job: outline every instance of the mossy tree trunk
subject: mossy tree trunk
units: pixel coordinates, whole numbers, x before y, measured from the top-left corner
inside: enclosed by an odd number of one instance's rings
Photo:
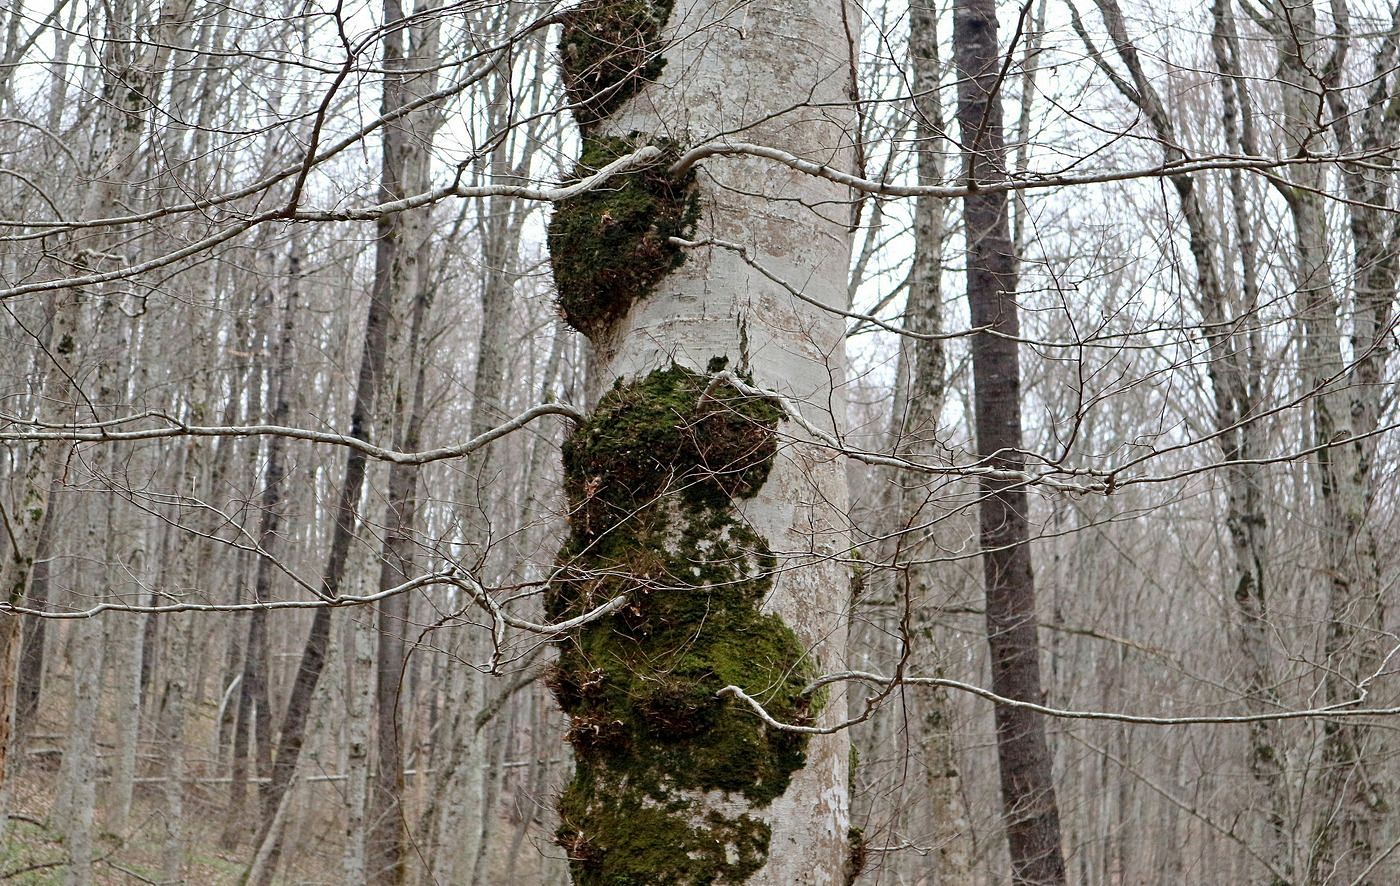
[[[565,617],[622,593],[629,605],[567,637],[549,684],[570,717],[578,770],[560,801],[560,833],[576,883],[840,883],[852,878],[847,788],[848,738],[768,730],[752,711],[718,692],[733,683],[757,698],[781,721],[826,724],[844,717],[844,695],[804,695],[807,678],[843,664],[845,611],[849,602],[844,469],[838,458],[805,440],[770,399],[747,397],[712,376],[723,367],[792,398],[818,426],[840,428],[843,330],[840,318],[801,299],[757,270],[755,264],[819,304],[845,307],[851,195],[842,187],[748,159],[724,158],[677,177],[659,165],[557,206],[549,239],[562,310],[594,344],[597,411],[566,445],[565,466],[571,531],[549,599],[550,616]],[[582,172],[642,144],[654,144],[669,156],[732,131],[838,168],[850,167],[849,48],[842,3],[788,1],[735,8],[729,3],[605,0],[580,7],[566,24],[561,49],[570,99],[583,130]],[[742,244],[745,253],[721,246],[680,247],[674,238]]]

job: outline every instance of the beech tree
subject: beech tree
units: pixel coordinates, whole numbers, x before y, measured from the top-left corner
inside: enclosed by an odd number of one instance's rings
[[[593,345],[594,411],[564,445],[570,537],[560,555],[561,581],[549,594],[554,618],[577,616],[615,597],[622,608],[568,636],[549,681],[569,719],[577,769],[560,802],[560,836],[577,883],[668,882],[834,883],[855,867],[848,844],[847,736],[828,727],[844,719],[839,689],[813,693],[806,683],[844,658],[841,628],[848,601],[847,543],[840,515],[846,492],[840,457],[792,426],[788,408],[840,434],[841,323],[826,307],[844,308],[851,217],[849,188],[796,172],[775,172],[750,158],[723,156],[725,134],[738,132],[832,169],[851,168],[850,45],[842,3],[773,3],[746,12],[747,30],[692,28],[730,14],[726,5],[600,2],[569,13],[561,40],[564,83],[582,134],[578,176],[594,174],[615,158],[644,151],[652,165],[557,205],[548,236],[562,313]],[[747,700],[790,728],[757,719]]]

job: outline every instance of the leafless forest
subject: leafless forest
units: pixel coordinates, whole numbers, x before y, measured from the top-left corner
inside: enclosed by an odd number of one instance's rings
[[[38,884],[880,884],[1383,884],[1400,882],[1400,453],[1396,308],[1400,270],[1400,5],[1391,0],[468,0],[7,0],[0,19],[0,880]]]

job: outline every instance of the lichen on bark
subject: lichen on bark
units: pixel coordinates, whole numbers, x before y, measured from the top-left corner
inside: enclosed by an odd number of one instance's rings
[[[560,45],[560,58],[566,94],[579,125],[585,130],[613,113],[645,84],[656,79],[664,66],[662,32],[673,6],[672,0],[586,0],[565,15]]]
[[[568,324],[594,340],[621,319],[632,304],[644,297],[664,277],[684,261],[684,252],[669,241],[673,237],[689,237],[699,216],[692,172],[676,178],[667,172],[668,159],[658,165],[617,175],[598,187],[556,204],[546,235],[561,312]],[[592,175],[609,163],[640,148],[646,141],[638,138],[585,138],[575,178]],[[677,157],[676,145],[664,141],[651,143],[664,150],[666,158]]]
[[[780,405],[712,382],[710,376],[676,366],[615,386],[565,445],[564,459],[571,534],[560,556],[560,578],[549,590],[550,617],[569,618],[621,593],[629,600],[622,609],[575,632],[565,643],[548,683],[571,721],[568,737],[579,759],[576,775],[561,799],[558,841],[568,850],[577,884],[741,883],[766,863],[770,833],[764,821],[748,812],[765,807],[785,791],[792,774],[804,765],[807,736],[769,728],[748,709],[716,694],[727,685],[740,685],[760,699],[774,716],[786,722],[809,722],[819,701],[802,693],[814,670],[801,641],[781,619],[760,609],[772,587],[775,559],[762,536],[742,517],[735,502],[754,495],[766,480],[776,451]],[[737,804],[713,802],[725,797],[744,800]]]

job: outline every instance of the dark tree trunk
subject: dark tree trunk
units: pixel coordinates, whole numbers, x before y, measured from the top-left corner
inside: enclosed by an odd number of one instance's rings
[[[19,669],[17,677],[17,702],[14,733],[17,739],[22,740],[37,713],[41,696],[44,655],[46,644],[48,619],[30,618],[23,623]],[[53,534],[54,512],[58,505],[62,483],[56,480],[51,485],[47,508],[44,515],[35,552],[26,603],[28,607],[38,610],[47,609],[50,574],[50,563]]]
[[[317,608],[315,612],[289,696],[268,788],[263,797],[265,810],[272,810],[264,818],[259,844],[264,840],[275,818],[275,811],[290,786],[304,740],[313,696],[323,670],[331,632],[331,608]],[[376,281],[371,297],[366,324],[366,338],[351,421],[350,436],[362,440],[369,440],[368,428],[374,408],[385,357],[390,306]],[[338,597],[356,524],[359,503],[366,470],[366,456],[357,449],[348,453],[336,514],[331,546],[322,580],[322,594],[328,598]],[[281,844],[273,848],[266,870],[275,871]],[[381,239],[378,250],[393,250],[393,245]]]
[[[401,217],[388,213],[377,220],[375,270],[365,324],[365,338],[351,418],[350,436],[367,442],[375,425],[384,379],[392,319],[394,266],[401,247]],[[259,846],[268,838],[275,821],[275,811],[289,789],[305,738],[314,693],[323,671],[331,634],[332,610],[318,607],[314,615],[288,699],[264,807],[271,811],[264,819],[258,841]],[[322,594],[327,598],[338,597],[355,531],[367,464],[365,453],[351,449],[347,456],[329,554],[323,571]],[[385,128],[379,198],[386,201],[403,197],[402,160],[407,140],[404,128],[392,125]],[[389,28],[384,39],[384,65],[386,73],[380,111],[388,113],[402,104],[403,32],[401,26]],[[262,870],[263,882],[269,882],[280,855],[280,835],[273,835],[274,841]],[[386,22],[403,22],[402,8],[395,0],[385,0]]]
[[[1018,346],[1017,287],[1006,192],[974,192],[964,199],[967,244],[967,289],[973,327],[990,329],[972,339],[977,443],[984,465],[1012,471],[1023,469]],[[1028,539],[1027,498],[1023,487],[1013,482],[983,477],[981,484],[980,524],[986,591],[986,620],[991,658],[993,691],[1007,697],[1039,702],[1042,698],[1033,573]],[[1066,882],[1051,761],[1042,717],[1022,709],[998,705],[995,712],[1003,805],[1014,884],[1056,884]],[[956,0],[954,7],[954,52],[958,78],[958,115],[969,184],[987,185],[1006,179],[1000,95],[1002,60],[998,50],[996,11],[994,0]]]
[[[266,778],[272,774],[272,724],[268,677],[267,610],[257,609],[249,612],[247,637],[243,662],[238,721],[235,736],[235,756],[230,810],[223,842],[225,846],[236,845],[238,834],[243,827],[243,808],[246,800],[247,753],[250,729],[255,735],[254,749],[259,775]],[[263,602],[273,599],[273,578],[281,546],[281,506],[287,470],[286,437],[274,436],[269,439],[265,485],[262,495],[258,543],[261,550],[255,577],[254,601]],[[284,305],[269,393],[272,400],[271,423],[285,426],[289,418],[293,337],[298,296],[299,258],[292,255],[289,278],[291,282]],[[264,782],[259,790],[264,816],[268,815],[270,785]]]

